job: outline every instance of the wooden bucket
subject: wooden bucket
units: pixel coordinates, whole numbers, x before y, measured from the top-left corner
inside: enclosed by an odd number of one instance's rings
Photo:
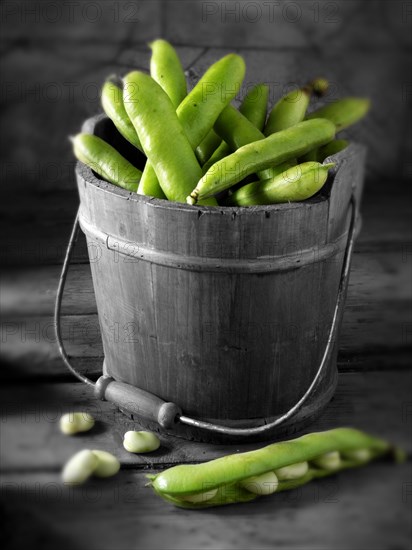
[[[316,197],[301,203],[242,208],[234,207],[195,207],[151,198],[128,192],[97,178],[89,168],[78,162],[76,172],[81,204],[79,221],[89,245],[92,274],[105,355],[104,374],[178,405],[186,416],[230,427],[250,428],[267,424],[290,409],[308,389],[323,357],[335,309],[350,224],[352,194],[359,200],[362,189],[365,150],[362,146],[353,144],[332,159],[337,163],[325,187]],[[321,375],[309,399],[296,415],[277,429],[247,437],[203,430],[194,421],[191,425],[177,424],[170,433],[192,439],[210,441],[264,440],[293,433],[315,418],[333,395],[337,381],[336,359],[338,344],[335,338]],[[114,145],[136,164],[136,150],[128,145],[104,115],[86,121],[82,131],[96,134]],[[139,422],[152,429],[158,427],[140,417]]]

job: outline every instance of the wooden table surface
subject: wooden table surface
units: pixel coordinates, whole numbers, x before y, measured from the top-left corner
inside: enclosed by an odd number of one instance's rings
[[[293,492],[265,497],[251,503],[201,511],[182,511],[162,501],[145,484],[145,475],[177,463],[193,463],[259,445],[215,446],[162,436],[162,445],[156,453],[139,456],[127,453],[121,446],[123,432],[138,427],[108,403],[95,401],[88,388],[72,379],[59,358],[52,325],[52,312],[61,258],[78,197],[73,193],[43,196],[43,212],[48,212],[34,233],[27,230],[28,221],[15,231],[26,235],[25,246],[32,251],[45,238],[52,253],[39,265],[8,269],[3,273],[1,283],[2,313],[2,342],[1,505],[5,521],[1,536],[12,549],[35,544],[38,548],[111,549],[148,548],[269,548],[358,549],[411,548],[411,462],[400,465],[382,462],[316,482]],[[356,246],[341,337],[338,364],[340,373],[337,394],[319,420],[305,431],[350,425],[370,431],[412,451],[411,428],[412,417],[410,356],[411,334],[411,295],[410,206],[405,195],[388,195],[386,183],[373,187],[368,184],[362,208],[364,225]],[[80,240],[69,278],[64,307],[63,327],[72,359],[89,376],[96,377],[101,370],[102,352],[93,292],[84,241]],[[75,490],[64,487],[59,479],[63,463],[81,448],[105,449],[117,455],[123,465],[119,475],[110,480],[91,481]],[[88,410],[98,421],[91,432],[75,437],[62,436],[57,425],[63,411]]]

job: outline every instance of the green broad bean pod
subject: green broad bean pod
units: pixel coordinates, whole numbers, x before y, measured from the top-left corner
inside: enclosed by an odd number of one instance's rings
[[[204,175],[216,162],[217,162],[229,155],[232,151],[225,141],[221,141],[219,145],[207,161],[202,167],[202,171]]]
[[[124,101],[127,112],[137,132],[146,156],[153,166],[161,187],[169,201],[184,202],[188,192],[195,181],[199,180],[202,172],[192,148],[169,97],[157,83],[148,75],[139,71],[135,71],[128,74],[124,80]],[[207,204],[217,204],[214,199]]]
[[[336,132],[343,130],[361,120],[367,113],[370,107],[370,100],[368,99],[355,97],[349,97],[338,100],[312,112],[305,119],[310,120],[316,118],[323,118],[332,122],[336,128]]]
[[[274,106],[269,114],[264,131],[265,137],[271,134],[288,128],[304,120],[306,113],[312,94],[321,96],[325,94],[329,86],[328,80],[322,78],[317,78],[302,87],[298,89],[292,90],[280,98]]]
[[[235,54],[229,54],[210,66],[192,90],[181,103],[177,109],[177,115],[194,150],[199,145],[213,127],[216,120],[222,111],[234,98],[237,94],[243,81],[245,73],[245,64],[243,58]]]
[[[80,133],[71,139],[73,146],[74,153],[78,160],[84,163],[105,180],[123,188],[129,191],[136,192],[142,175],[142,172],[135,167],[124,158],[117,150],[100,138],[94,135],[84,134]]]
[[[168,96],[176,109],[187,94],[187,89],[186,78],[179,58],[175,50],[171,44],[164,40],[160,39],[152,42],[149,45],[152,51],[150,63],[150,72],[152,77],[162,88]],[[155,172],[150,162],[147,162],[142,175],[137,192],[142,195],[151,196],[156,198],[165,199],[166,197],[160,185]]]
[[[308,152],[304,155],[299,158],[298,161],[299,163],[310,162],[317,162],[318,160],[318,152],[319,152],[318,148],[315,148]]]
[[[109,80],[105,82],[102,88],[101,97],[101,101],[103,109],[106,114],[111,120],[121,135],[128,141],[140,150],[142,151],[141,144],[135,129],[126,112],[123,101],[123,90],[113,82]]]
[[[335,128],[331,122],[322,119],[304,121],[290,128],[274,134],[260,141],[243,146],[235,152],[214,164],[201,179],[187,198],[188,204],[194,204],[198,201],[214,195],[221,191],[229,188],[251,174],[297,157],[316,147],[326,144],[334,138]]]
[[[341,139],[337,139],[339,140],[334,140],[324,146],[319,148],[317,156],[317,160],[322,163],[326,158],[339,152],[345,149],[349,144],[348,140]]]
[[[276,103],[269,116],[264,132],[260,131],[253,119],[255,113],[251,113],[252,119],[244,116],[243,103],[238,112],[233,106],[228,106],[221,114],[217,120],[215,126],[216,131],[228,145],[228,148],[220,150],[220,158],[223,158],[222,154],[229,148],[234,151],[247,144],[261,140],[274,133],[288,128],[300,122],[304,119],[313,89],[315,82],[300,89],[290,92],[284,96]],[[273,177],[280,172],[274,168],[270,167],[258,173],[260,179],[265,180]],[[216,157],[210,160],[221,160]],[[212,165],[208,162],[207,169]],[[266,102],[265,104],[265,116],[266,114]],[[287,167],[285,165],[281,171]]]
[[[243,146],[252,142],[264,139],[264,135],[259,127],[263,125],[266,114],[266,109],[268,93],[268,86],[261,84],[252,89],[246,96],[238,110],[229,104],[221,113],[217,119],[214,128],[219,135],[229,146],[234,151]]]
[[[258,450],[225,456],[202,464],[175,466],[156,475],[148,475],[149,484],[157,494],[165,500],[179,507],[197,509],[236,503],[252,501],[260,496],[291,489],[304,485],[313,479],[320,478],[351,468],[363,466],[372,460],[387,455],[393,455],[398,462],[405,459],[404,453],[383,440],[352,428],[338,428],[310,434],[291,440],[272,444]],[[336,453],[339,458],[338,466],[336,458],[332,469],[327,461],[325,469],[322,465],[322,457],[330,457],[330,453]]]
[[[179,58],[175,50],[171,44],[165,40],[158,39],[148,44],[152,51],[150,63],[150,73],[153,78],[163,89],[169,97],[176,109],[187,95],[187,87],[186,78]]]
[[[220,135],[227,147],[220,150],[219,154],[223,154],[222,158],[232,151],[235,151],[245,145],[260,141],[265,139],[265,135],[248,120],[242,113],[230,105],[222,111],[216,122],[215,127],[216,132]],[[266,170],[258,173],[259,178],[266,179],[275,174]],[[205,169],[202,170],[205,174]]]
[[[315,111],[306,117],[307,120],[318,117],[328,119],[334,123],[338,132],[347,128],[358,121],[366,115],[370,107],[370,100],[362,98],[353,98],[350,97],[338,100]],[[327,157],[337,153],[346,148],[348,144],[347,140],[340,139],[332,141],[320,148],[310,151],[300,158],[298,162],[317,161],[322,162]]]
[[[311,197],[319,191],[323,186],[327,179],[329,169],[334,166],[334,163],[324,165],[316,162],[309,162],[293,166],[276,176],[267,180],[261,180],[247,184],[231,194],[226,203],[231,206],[241,206],[264,205],[280,203],[302,201]]]
[[[265,138],[264,134],[239,111],[231,105],[228,105],[221,113],[217,119],[214,128],[216,132],[228,145],[232,151],[234,151],[247,144],[261,140]]]
[[[267,113],[267,106],[269,94],[269,88],[266,84],[260,83],[253,87],[245,96],[239,108],[240,113],[244,115],[258,130],[262,131],[265,125]]]
[[[206,162],[221,143],[221,138],[212,128],[209,132],[204,139],[199,145],[196,149],[196,155],[201,165],[204,165]]]
[[[212,65],[205,73],[190,93],[186,96],[177,109],[177,116],[194,151],[198,147],[212,129],[215,121],[220,113],[236,95],[244,78],[245,66],[243,58],[235,54],[229,54]],[[148,175],[144,174],[143,181],[139,191],[145,194],[156,189],[154,182],[153,172],[150,173],[150,163],[146,164],[145,171],[149,171]],[[208,204],[218,204],[215,202],[208,202]]]
[[[139,185],[137,191],[139,194],[161,199],[165,199],[166,196],[161,187],[155,171],[152,165],[149,161],[146,161],[146,165],[145,165]]]
[[[220,145],[212,155],[208,161],[203,165],[202,170],[204,175],[214,164],[222,159],[231,154],[231,149],[223,140]],[[292,160],[284,162],[275,166],[270,167],[269,169],[263,170],[258,172],[258,177],[262,179],[267,179],[275,176],[283,172],[292,166],[296,164],[296,160],[292,159]]]
[[[266,118],[268,87],[264,84],[259,84],[251,89],[242,101],[239,111],[243,117],[256,126],[257,130],[261,130],[264,124],[264,119]],[[206,173],[209,168],[218,161],[230,154],[232,150],[228,144],[224,141],[223,141],[219,135],[215,133],[218,138],[219,142],[202,167],[203,173]],[[233,116],[232,108],[231,107],[229,115]],[[264,139],[263,133],[260,139]]]
[[[288,128],[304,120],[311,96],[311,90],[310,86],[307,86],[290,92],[281,98],[275,105],[270,112],[264,131],[265,136],[268,136],[274,133]]]
[[[329,84],[326,79],[318,78],[301,88],[290,92],[285,95],[275,104],[270,113],[263,133],[267,136],[279,131],[287,129],[304,120],[310,100],[312,94],[323,95],[328,88]],[[272,167],[259,174],[260,179],[266,179],[275,177],[280,172]],[[308,158],[305,160],[316,160],[316,158]]]
[[[326,158],[339,152],[346,148],[349,144],[348,140],[340,139],[336,139],[323,146],[318,149],[313,149],[298,159],[300,163],[305,162],[312,161],[323,162]]]

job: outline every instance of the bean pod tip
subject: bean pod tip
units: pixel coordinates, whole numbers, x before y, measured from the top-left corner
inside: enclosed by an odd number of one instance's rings
[[[198,199],[198,193],[195,191],[193,191],[186,199],[187,204],[191,205],[195,205],[197,203]]]

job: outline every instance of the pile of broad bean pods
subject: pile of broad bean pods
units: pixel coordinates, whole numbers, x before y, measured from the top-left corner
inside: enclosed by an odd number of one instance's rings
[[[294,89],[279,99],[268,113],[269,87],[260,82],[247,92],[238,110],[231,104],[241,89],[245,75],[245,63],[241,56],[231,53],[218,60],[208,69],[188,94],[185,73],[176,51],[167,41],[158,39],[151,43],[150,75],[140,71],[132,71],[122,79],[117,78],[106,81],[102,89],[102,107],[122,136],[146,156],[145,166],[134,165],[109,144],[95,135],[79,134],[72,138],[75,156],[105,180],[133,192],[171,201],[213,206],[246,206],[306,200],[316,194],[326,182],[332,163],[322,164],[326,158],[344,149],[349,143],[344,139],[335,139],[336,134],[362,118],[370,107],[367,99],[353,97],[337,100],[307,115],[312,95],[322,95],[327,91],[328,81],[318,78],[298,89]]]

